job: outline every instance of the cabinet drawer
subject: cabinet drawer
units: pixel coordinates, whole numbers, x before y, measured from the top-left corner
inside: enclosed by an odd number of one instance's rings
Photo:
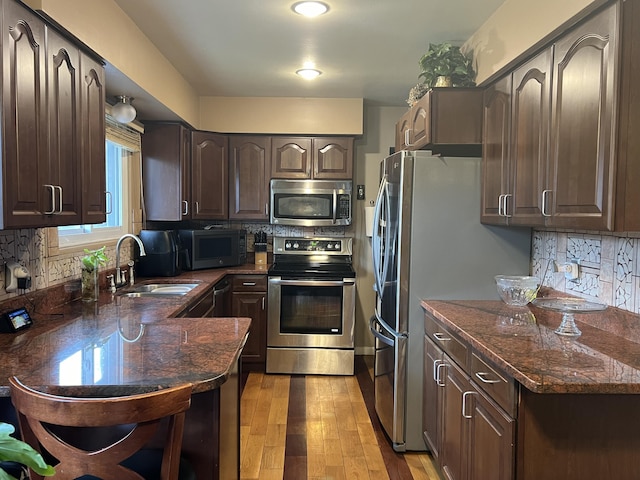
[[[241,291],[252,292],[256,291],[263,292],[267,291],[267,275],[235,275],[232,279],[232,290],[235,292]]]
[[[428,314],[425,314],[425,332],[427,336],[465,370],[467,369],[468,348],[445,327],[436,322],[436,320]]]
[[[514,380],[499,373],[482,359],[474,352],[471,357],[471,369],[470,374],[472,381],[480,387],[484,391],[511,416],[515,416],[516,394],[516,388]]]

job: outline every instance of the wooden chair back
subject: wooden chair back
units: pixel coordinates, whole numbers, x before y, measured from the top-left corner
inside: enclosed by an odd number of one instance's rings
[[[12,401],[17,411],[23,441],[42,453],[41,446],[58,461],[54,478],[58,480],[71,480],[87,474],[106,480],[139,480],[143,478],[137,473],[121,465],[121,462],[140,450],[153,438],[163,421],[168,423],[162,458],[161,480],[174,480],[178,478],[185,414],[190,405],[192,385],[188,384],[183,386],[130,396],[99,398],[83,398],[58,396],[37,391],[24,385],[15,377],[10,377],[10,384]],[[59,432],[54,433],[55,427],[113,427],[126,425],[124,436],[96,449],[69,443],[59,436]],[[44,477],[31,472],[31,480],[40,480]]]

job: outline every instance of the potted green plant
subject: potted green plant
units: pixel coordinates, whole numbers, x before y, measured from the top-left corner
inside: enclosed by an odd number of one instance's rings
[[[82,272],[81,276],[82,294],[82,300],[88,302],[93,301],[97,301],[99,292],[98,285],[98,275],[99,267],[107,264],[108,258],[104,252],[106,247],[104,245],[102,248],[94,250],[84,249],[85,256],[82,257]]]
[[[475,72],[472,65],[472,59],[467,57],[461,52],[460,47],[445,42],[443,43],[430,43],[428,51],[420,58],[419,63],[421,70],[419,76],[429,88],[441,86],[466,87],[475,86]]]
[[[54,468],[46,463],[40,454],[27,444],[11,436],[15,429],[12,425],[0,422],[0,462],[14,462],[30,468],[38,474],[46,476],[51,476],[55,474]],[[0,480],[17,480],[16,477],[12,476],[0,466]]]

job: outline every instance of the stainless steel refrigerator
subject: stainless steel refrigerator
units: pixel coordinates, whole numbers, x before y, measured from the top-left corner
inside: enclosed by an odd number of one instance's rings
[[[496,227],[480,225],[481,195],[481,162],[479,158],[436,157],[426,151],[408,152],[401,151],[386,158],[381,162],[381,180],[375,207],[372,242],[376,297],[375,315],[370,319],[370,329],[375,337],[374,382],[376,412],[396,451],[427,450],[422,435],[422,403],[424,315],[420,305],[420,299],[498,299],[494,278],[497,274],[529,274],[531,235],[530,228]]]

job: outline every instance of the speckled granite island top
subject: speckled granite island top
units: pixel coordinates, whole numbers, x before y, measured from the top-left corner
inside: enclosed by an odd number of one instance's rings
[[[102,293],[98,302],[89,304],[78,301],[56,307],[39,306],[35,311],[28,307],[34,321],[34,326],[16,334],[0,334],[0,396],[9,396],[8,377],[16,374],[26,384],[54,393],[66,394],[117,395],[133,394],[186,383],[193,383],[194,393],[215,389],[224,383],[242,348],[251,322],[249,318],[175,318],[184,308],[197,299],[227,273],[260,273],[251,269],[238,267],[233,269],[192,272],[176,277],[160,280],[166,282],[199,283],[197,287],[185,296],[132,298]]]
[[[612,307],[600,312],[584,314],[575,314],[576,323],[582,332],[581,336],[575,338],[559,336],[553,332],[561,322],[562,314],[530,305],[526,307],[511,307],[499,301],[441,301],[430,300],[422,302],[422,307],[473,348],[529,390],[538,393],[640,394],[640,316]]]

